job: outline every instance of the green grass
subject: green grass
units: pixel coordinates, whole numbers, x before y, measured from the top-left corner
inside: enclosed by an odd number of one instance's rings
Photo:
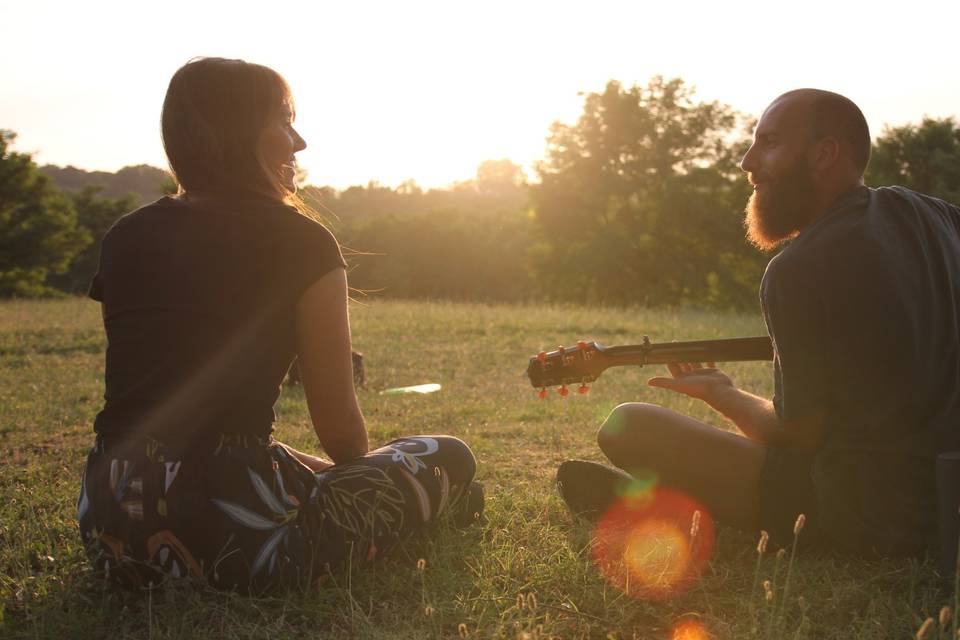
[[[951,596],[942,588],[933,564],[902,560],[870,561],[804,555],[802,542],[791,573],[789,601],[780,602],[787,559],[779,568],[772,605],[755,585],[756,537],[721,528],[713,561],[692,589],[666,602],[638,602],[607,584],[589,560],[590,527],[572,521],[554,491],[552,479],[557,464],[569,457],[602,459],[595,445],[595,429],[614,406],[629,399],[657,402],[718,425],[723,421],[701,404],[644,386],[651,370],[621,368],[607,371],[587,395],[539,401],[522,374],[529,354],[586,336],[610,345],[637,342],[643,334],[662,340],[752,335],[763,331],[760,317],[695,312],[391,302],[353,306],[354,346],[364,353],[370,389],[359,394],[374,444],[406,433],[449,433],[465,439],[474,449],[488,497],[485,524],[462,531],[443,527],[411,541],[390,557],[368,566],[346,568],[317,590],[254,599],[180,583],[148,592],[123,592],[105,586],[91,574],[84,559],[74,516],[82,462],[92,439],[91,422],[101,403],[104,342],[97,305],[83,300],[2,303],[0,315],[0,638],[195,638],[457,638],[459,625],[465,625],[469,638],[668,638],[679,620],[696,620],[715,638],[907,638]],[[300,389],[287,388],[278,404],[277,437],[307,451],[317,449]],[[726,367],[741,385],[760,394],[770,394],[769,364],[745,363]],[[425,382],[441,382],[441,392],[425,396],[381,396],[379,389]],[[759,581],[774,577],[776,549],[770,549],[759,566]],[[418,557],[427,560],[423,575],[417,573]]]

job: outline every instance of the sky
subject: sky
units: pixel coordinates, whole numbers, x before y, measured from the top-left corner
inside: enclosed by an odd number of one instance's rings
[[[653,76],[679,77],[697,89],[697,99],[722,101],[747,114],[758,115],[777,94],[803,85],[836,91],[850,97],[862,107],[875,137],[885,125],[916,123],[923,117],[960,116],[960,88],[955,30],[960,21],[960,0],[778,2],[774,0],[656,2],[492,0],[464,2],[456,0],[260,2],[97,0],[0,0],[4,53],[0,58],[0,127],[17,132],[15,150],[34,154],[36,162],[112,171],[135,163],[166,167],[159,134],[159,114],[169,77],[192,56],[236,57],[274,67],[289,80],[297,103],[297,126],[309,146],[297,156],[309,183],[342,188],[375,180],[390,187],[410,178],[425,187],[441,187],[473,177],[482,160],[508,158],[528,169],[543,155],[551,122],[574,122],[582,109],[583,92],[601,91],[609,79],[643,85]]]

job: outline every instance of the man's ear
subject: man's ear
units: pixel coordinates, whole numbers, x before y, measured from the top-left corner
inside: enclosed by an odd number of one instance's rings
[[[840,141],[833,137],[825,137],[818,141],[814,146],[812,162],[813,168],[821,171],[829,169],[834,166],[839,162],[842,152]]]

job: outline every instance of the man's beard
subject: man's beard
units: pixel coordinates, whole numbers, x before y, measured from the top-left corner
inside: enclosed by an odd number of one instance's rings
[[[790,169],[782,176],[766,180],[751,195],[746,207],[745,225],[749,242],[764,251],[773,249],[796,235],[814,213],[816,205],[815,189],[810,171],[801,153]]]

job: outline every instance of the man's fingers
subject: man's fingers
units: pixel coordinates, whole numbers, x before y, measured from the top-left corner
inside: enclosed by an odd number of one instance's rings
[[[679,377],[684,373],[680,365],[681,364],[673,363],[667,364],[668,369],[673,377]]]
[[[672,378],[660,377],[655,377],[648,380],[648,384],[649,386],[665,388],[671,390],[676,390],[677,385],[676,381]]]

